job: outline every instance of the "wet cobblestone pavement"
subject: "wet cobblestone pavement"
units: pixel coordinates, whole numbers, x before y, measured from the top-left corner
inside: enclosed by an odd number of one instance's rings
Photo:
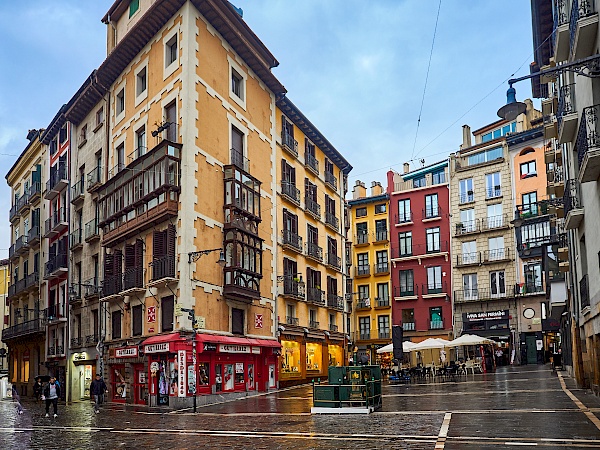
[[[195,449],[202,448],[235,449],[461,449],[512,448],[518,446],[535,446],[543,448],[600,448],[600,399],[583,390],[577,389],[572,381],[563,374],[561,379],[546,366],[502,367],[494,374],[470,375],[456,382],[425,382],[406,385],[384,385],[383,409],[368,416],[311,415],[312,395],[310,387],[306,386],[199,408],[199,412],[183,411],[157,412],[152,409],[111,404],[105,406],[100,414],[94,414],[90,403],[59,405],[59,418],[45,418],[43,404],[25,403],[24,415],[17,415],[15,405],[9,401],[0,402],[0,449],[116,449],[125,448],[164,449]]]

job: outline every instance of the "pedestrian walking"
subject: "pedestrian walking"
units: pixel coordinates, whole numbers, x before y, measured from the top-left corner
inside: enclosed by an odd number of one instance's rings
[[[94,401],[94,411],[97,415],[100,411],[99,410],[100,405],[104,402],[104,394],[108,392],[107,386],[106,385],[100,374],[96,374],[95,380],[93,380],[90,386],[90,393],[93,397]]]
[[[35,378],[35,382],[33,387],[33,391],[34,397],[36,401],[39,401],[42,395],[43,389],[43,387],[41,383],[41,379],[39,376]]]
[[[13,402],[16,402],[17,408],[17,412],[19,415],[23,414],[23,408],[20,401],[20,397],[17,391],[17,389],[15,385],[13,383],[12,388],[12,396]]]
[[[49,382],[46,386],[44,390],[44,395],[46,403],[46,417],[49,417],[49,413],[50,403],[53,407],[54,418],[58,417],[57,412],[58,399],[61,394],[61,388],[55,377],[51,377]]]

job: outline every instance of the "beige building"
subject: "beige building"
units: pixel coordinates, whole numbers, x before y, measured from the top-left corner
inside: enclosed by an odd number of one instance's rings
[[[513,226],[513,196],[511,167],[506,137],[511,133],[528,129],[532,120],[540,116],[529,101],[528,111],[511,123],[501,120],[474,131],[475,143],[471,142],[471,132],[468,126],[463,126],[463,143],[459,152],[450,155],[450,196],[453,286],[454,316],[454,332],[457,337],[464,333],[472,333],[492,338],[505,344],[507,349],[512,349],[516,341],[517,315],[514,292],[516,280],[515,241]]]
[[[9,170],[6,176],[7,182],[11,189],[13,203],[9,215],[11,226],[11,246],[9,250],[10,272],[10,285],[7,292],[8,308],[8,323],[2,333],[2,341],[8,348],[9,380],[16,385],[20,395],[31,395],[35,375],[48,373],[44,363],[46,359],[46,342],[47,308],[46,297],[41,285],[44,269],[44,264],[41,256],[42,227],[45,221],[46,212],[42,201],[42,193],[46,182],[47,148],[39,141],[44,130],[31,130],[27,137],[29,142],[13,166]]]

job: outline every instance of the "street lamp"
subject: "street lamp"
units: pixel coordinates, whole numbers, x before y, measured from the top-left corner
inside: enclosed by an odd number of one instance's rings
[[[188,259],[189,257],[188,264],[194,262],[201,258],[202,256],[207,255],[211,253],[219,251],[220,252],[218,261],[217,262],[222,268],[226,266],[226,261],[223,249],[221,247],[216,249],[201,250],[194,252],[188,252]]]

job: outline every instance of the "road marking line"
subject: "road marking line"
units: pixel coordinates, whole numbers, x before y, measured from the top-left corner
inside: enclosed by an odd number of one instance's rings
[[[446,439],[448,434],[450,422],[452,414],[448,412],[446,412],[438,436],[435,447],[436,450],[443,450],[445,446]]]
[[[577,406],[596,427],[600,430],[600,420],[568,389],[561,373],[559,372],[557,373],[562,389]]]
[[[523,446],[536,446],[539,444],[535,443],[517,442],[504,442],[504,445]]]

